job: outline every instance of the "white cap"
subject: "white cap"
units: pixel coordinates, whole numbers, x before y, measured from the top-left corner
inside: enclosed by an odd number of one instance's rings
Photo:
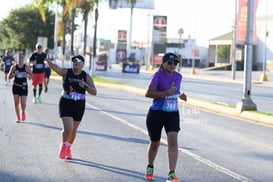
[[[40,43],[36,43],[36,46],[35,46],[37,50],[38,47],[42,47],[42,44]]]

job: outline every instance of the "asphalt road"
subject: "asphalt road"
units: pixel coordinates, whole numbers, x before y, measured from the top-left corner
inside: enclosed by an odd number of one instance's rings
[[[73,160],[60,160],[57,155],[61,132],[61,122],[58,116],[58,101],[61,91],[61,83],[57,80],[51,80],[48,93],[43,93],[43,104],[32,104],[32,93],[30,89],[27,108],[27,121],[19,124],[14,122],[15,116],[11,91],[11,86],[0,85],[0,90],[2,97],[0,97],[0,111],[1,115],[0,126],[0,137],[1,141],[0,156],[0,181],[54,181],[120,181],[144,181],[145,168],[147,163],[146,152],[148,141],[145,125],[145,117],[151,100],[134,92],[107,88],[98,86],[98,96],[88,96],[85,115],[79,128],[77,137],[72,149]],[[188,107],[181,103],[180,109],[182,130],[179,135],[179,156],[177,168],[177,173],[181,178],[183,182],[202,181],[272,181],[273,155],[272,134],[273,128],[260,125]],[[166,142],[165,134],[163,133],[161,146],[155,164],[155,181],[165,181],[167,173]]]
[[[215,103],[219,103],[229,105],[235,107],[237,103],[241,101],[243,97],[243,81],[242,72],[237,73],[237,80],[233,81],[227,76],[231,72],[223,71],[202,71],[198,71],[197,75],[193,76],[189,75],[190,69],[184,68],[182,73],[184,76],[181,86],[181,90],[186,93],[189,98],[193,98]],[[112,69],[105,72],[98,71],[95,73],[97,76],[124,83],[124,84],[139,88],[146,88],[153,72],[142,72],[139,74],[135,74],[121,73],[119,65],[115,65]],[[263,84],[253,79],[251,90],[251,97],[254,103],[257,105],[258,111],[269,113],[273,113],[273,109],[272,105],[273,101],[273,84],[272,79],[270,76],[271,81],[270,84]],[[254,78],[256,79],[258,73],[255,73]],[[273,76],[273,74],[269,75]]]

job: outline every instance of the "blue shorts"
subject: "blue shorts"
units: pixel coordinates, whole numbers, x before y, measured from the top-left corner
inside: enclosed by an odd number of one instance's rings
[[[171,131],[178,132],[180,129],[180,121],[179,112],[177,111],[173,112],[169,112],[158,110],[149,110],[146,120],[146,125],[151,141],[159,141],[161,137],[162,128],[164,127],[166,133],[171,132]]]

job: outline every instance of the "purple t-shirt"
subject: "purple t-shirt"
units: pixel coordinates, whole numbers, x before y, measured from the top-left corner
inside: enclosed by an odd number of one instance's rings
[[[174,95],[170,96],[166,96],[161,98],[155,98],[153,99],[153,103],[150,108],[152,110],[161,110],[169,112],[173,112],[178,110],[178,97],[180,93],[180,87],[182,79],[182,75],[181,74],[177,72],[173,72],[173,74],[172,75],[168,75],[164,70],[161,69],[156,72],[153,75],[150,81],[149,86],[149,87],[158,89],[156,90],[159,91],[164,91],[171,88],[172,84],[175,84],[176,90],[175,88]]]

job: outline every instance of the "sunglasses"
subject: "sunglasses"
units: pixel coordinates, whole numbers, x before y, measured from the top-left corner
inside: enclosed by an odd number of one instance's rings
[[[167,64],[169,65],[173,65],[177,66],[178,62],[168,61]]]
[[[83,61],[77,58],[75,58],[71,61],[74,63],[78,63],[83,62]]]

